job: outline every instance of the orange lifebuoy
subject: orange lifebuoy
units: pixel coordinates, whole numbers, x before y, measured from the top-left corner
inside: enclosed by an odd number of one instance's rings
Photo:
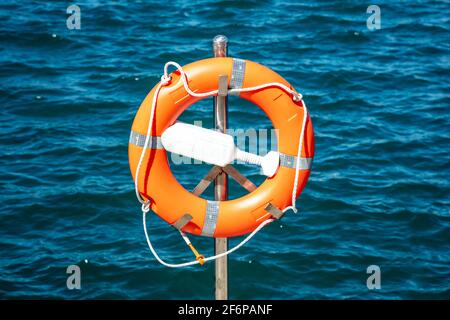
[[[181,229],[191,234],[218,237],[230,237],[239,236],[251,232],[272,215],[266,211],[268,203],[281,209],[291,206],[296,169],[296,163],[300,164],[297,187],[295,198],[299,196],[306,184],[310,171],[314,150],[314,136],[311,120],[307,114],[300,160],[296,161],[300,135],[305,114],[302,101],[293,101],[292,96],[276,86],[250,92],[241,92],[239,96],[260,107],[268,116],[277,132],[278,148],[280,155],[280,166],[275,175],[267,179],[255,190],[240,198],[224,201],[210,201],[197,196],[185,189],[176,179],[170,169],[166,152],[162,147],[158,139],[165,130],[174,123],[183,111],[200,99],[189,94],[180,80],[180,72],[176,71],[171,74],[171,81],[158,93],[157,103],[151,135],[151,144],[145,152],[138,180],[138,191],[143,198],[150,200],[152,210],[169,224],[174,224],[188,212],[193,218]],[[183,67],[189,88],[194,92],[208,92],[218,88],[218,79],[220,75],[227,75],[229,80],[228,86],[232,88],[238,85],[243,88],[252,87],[268,83],[280,83],[292,89],[288,82],[275,72],[252,61],[229,58],[212,58],[194,62]],[[133,179],[136,179],[135,174],[149,126],[150,110],[157,86],[155,86],[142,103],[133,122],[129,146],[129,162]]]

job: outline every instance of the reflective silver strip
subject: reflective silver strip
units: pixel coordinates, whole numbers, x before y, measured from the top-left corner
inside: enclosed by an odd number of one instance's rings
[[[296,169],[297,156],[288,155],[281,153],[280,154],[280,165],[284,167]],[[299,169],[303,170],[307,170],[311,169],[312,163],[313,158],[300,158],[299,167]]]
[[[144,147],[145,139],[146,141],[146,136],[136,132],[132,131],[131,132],[129,142],[130,143],[140,147]],[[163,148],[160,137],[157,137],[151,136],[149,142],[149,148],[152,149],[163,149]]]
[[[245,60],[239,59],[233,59],[233,63],[232,74],[230,82],[230,88],[233,89],[238,89],[242,88],[245,75],[246,64]],[[241,94],[238,92],[230,93],[230,95],[233,95],[238,96]]]
[[[207,200],[206,212],[204,225],[202,231],[202,235],[212,237],[214,234],[216,227],[219,210],[219,207],[220,201],[213,201]]]

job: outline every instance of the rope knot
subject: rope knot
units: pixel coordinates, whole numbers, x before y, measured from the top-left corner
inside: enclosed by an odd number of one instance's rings
[[[172,78],[168,75],[165,74],[161,76],[161,85],[165,86],[169,84]]]
[[[293,101],[298,102],[302,101],[303,97],[301,93],[294,93],[293,96]]]
[[[141,208],[143,213],[148,213],[150,209],[150,201],[143,203]]]

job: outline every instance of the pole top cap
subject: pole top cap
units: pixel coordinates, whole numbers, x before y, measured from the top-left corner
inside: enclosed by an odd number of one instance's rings
[[[213,38],[213,42],[215,45],[220,44],[227,44],[228,42],[228,38],[224,35],[217,35]]]
[[[226,57],[227,55],[227,49],[228,39],[226,36],[222,35],[218,35],[213,38],[213,48],[215,57]]]

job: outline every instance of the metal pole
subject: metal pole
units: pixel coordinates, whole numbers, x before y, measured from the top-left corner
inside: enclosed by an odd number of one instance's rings
[[[228,279],[227,256],[215,260],[215,296],[216,300],[228,300]],[[227,126],[227,96],[218,96],[214,98],[214,115],[215,129],[222,132],[226,132]],[[227,200],[228,196],[228,186],[227,188],[228,178],[226,173],[222,172],[217,177],[215,180],[215,200],[220,201]],[[226,57],[227,55],[228,40],[226,36],[219,35],[213,38],[213,51],[215,57]],[[215,238],[215,255],[227,251],[228,246],[228,238]]]

